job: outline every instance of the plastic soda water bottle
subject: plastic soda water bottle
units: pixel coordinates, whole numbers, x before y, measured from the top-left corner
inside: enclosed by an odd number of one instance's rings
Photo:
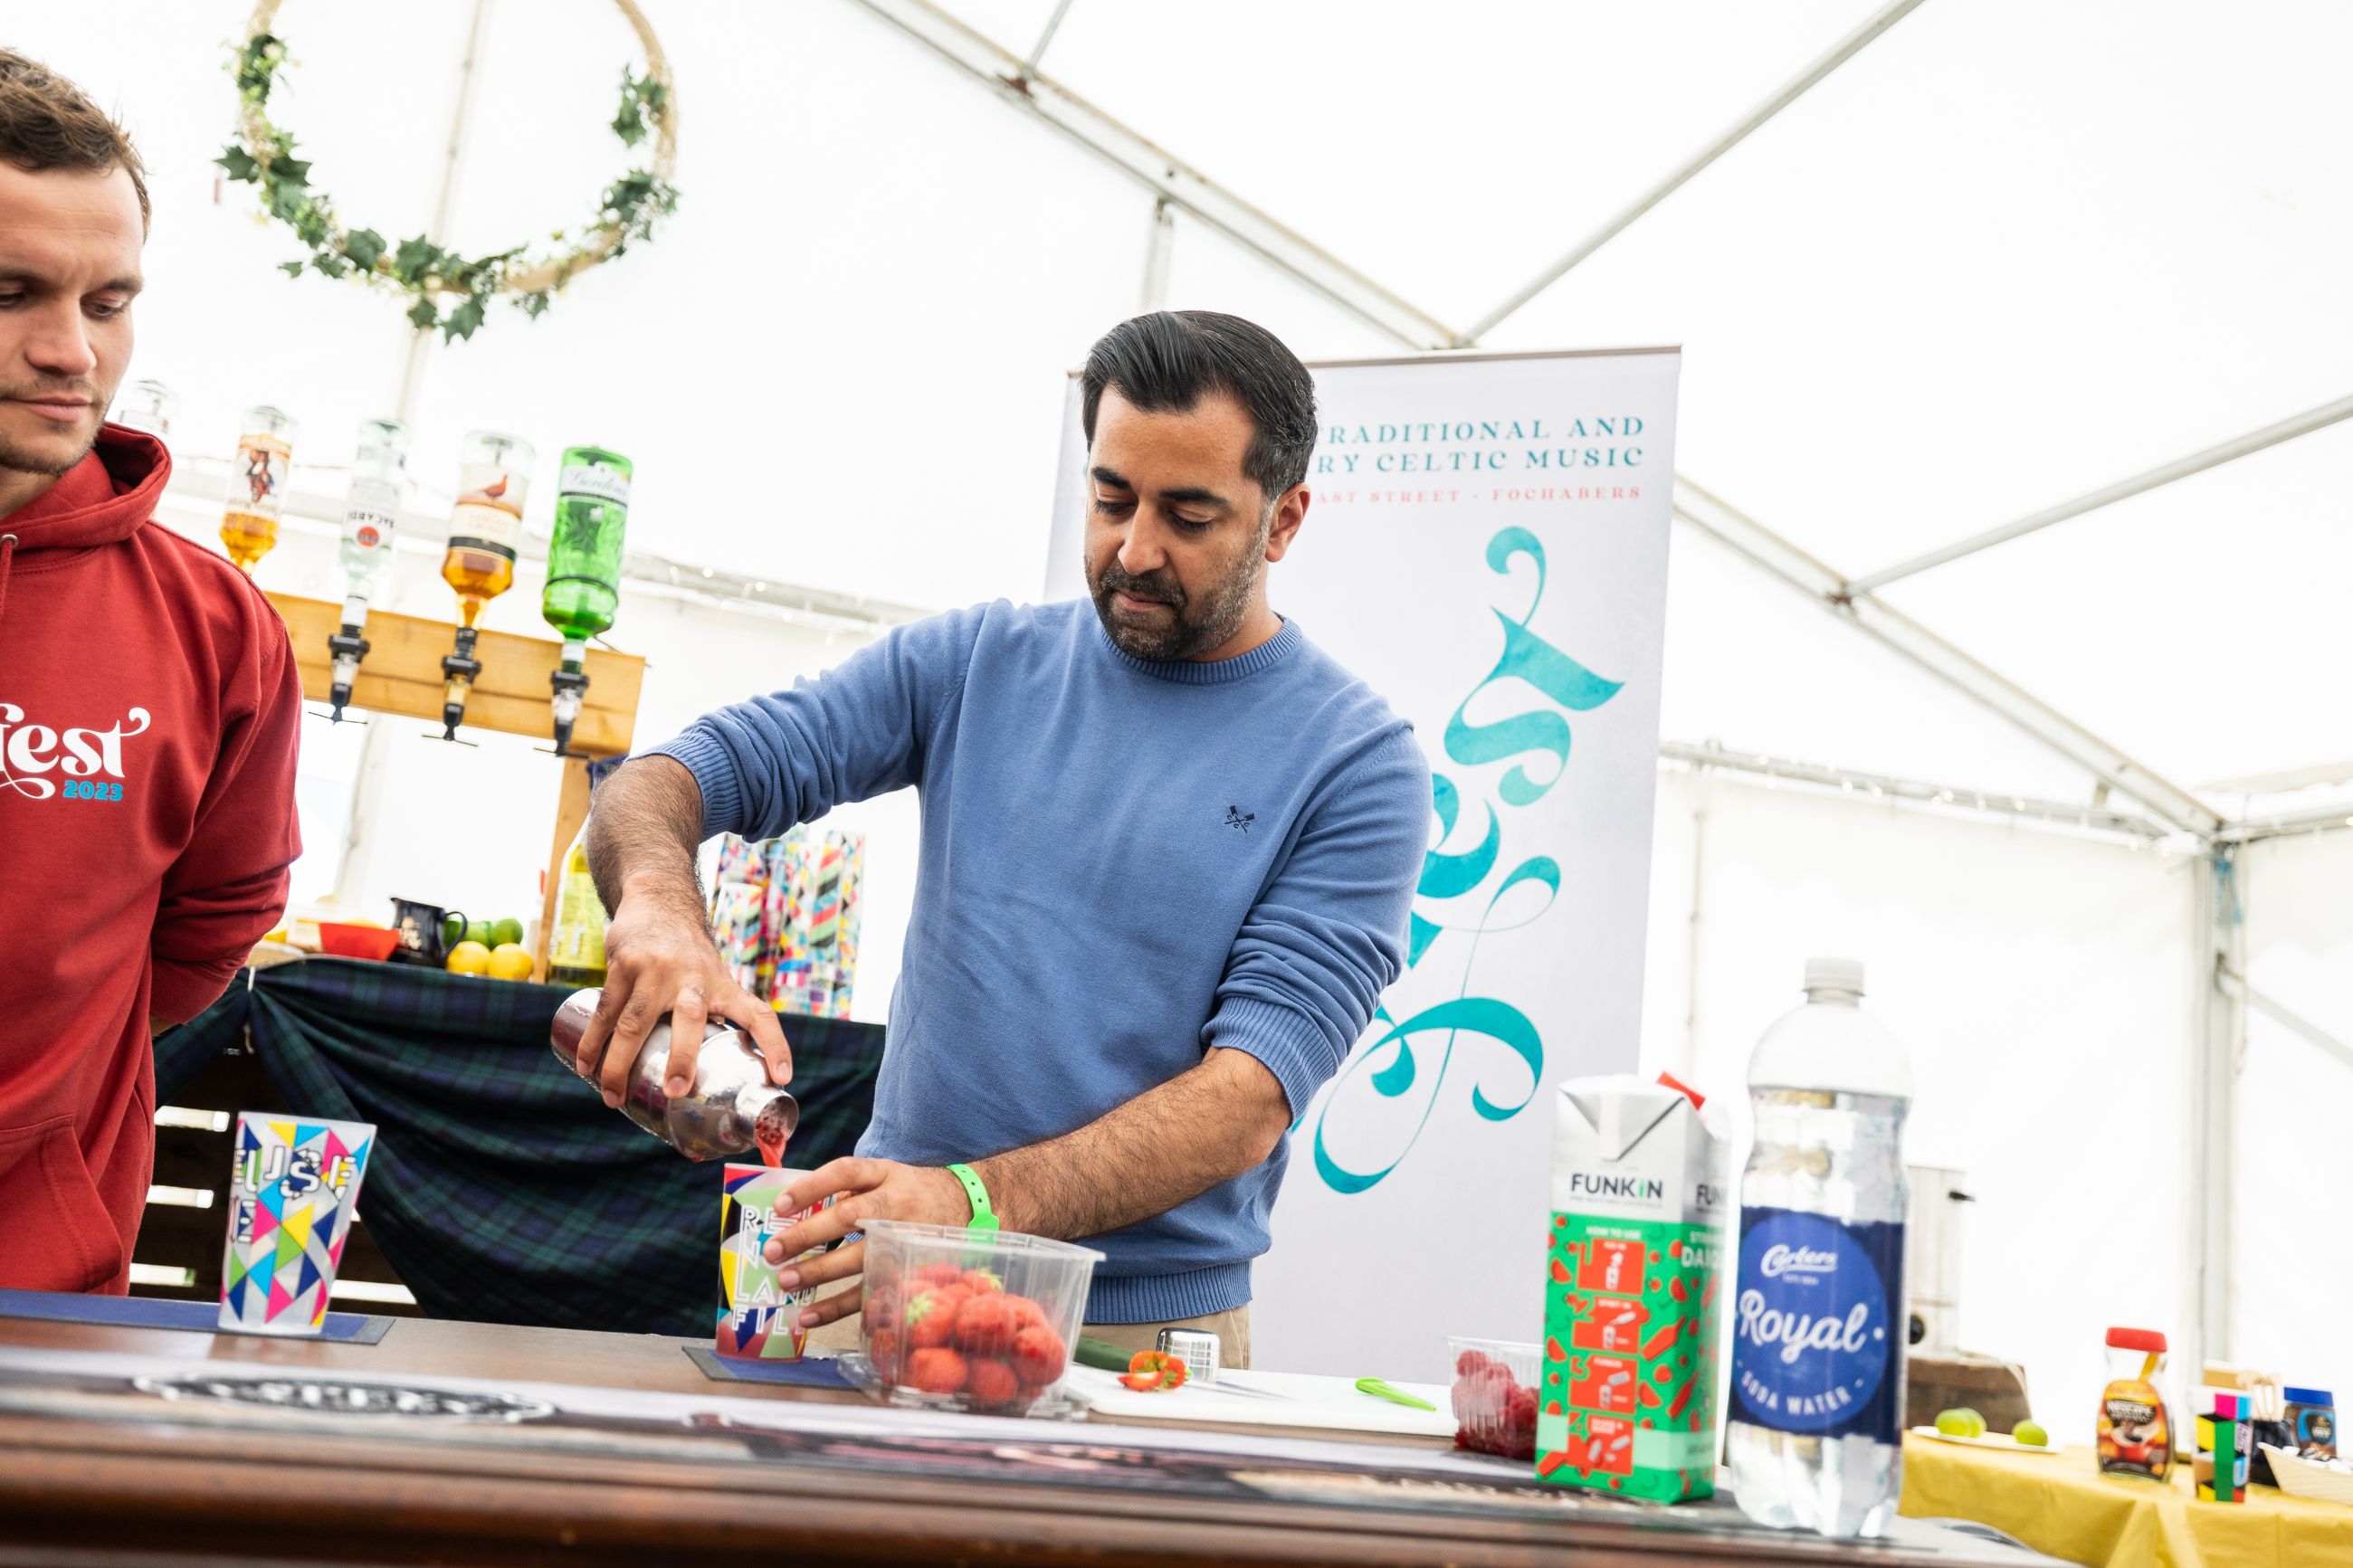
[[[1757,1045],[1749,1069],[1756,1141],[1743,1177],[1734,1317],[1728,1458],[1736,1500],[1747,1517],[1767,1525],[1846,1537],[1883,1534],[1896,1512],[1900,1493],[1906,1315],[1903,1263],[1908,1191],[1901,1137],[1911,1092],[1909,1068],[1892,1033],[1862,1008],[1862,964],[1852,959],[1812,958],[1805,969],[1806,1004],[1776,1021]]]

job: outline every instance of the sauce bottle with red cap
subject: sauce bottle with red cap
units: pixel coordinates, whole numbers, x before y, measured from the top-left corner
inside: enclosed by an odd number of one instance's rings
[[[2160,1331],[2112,1326],[2105,1335],[2111,1380],[2104,1393],[2097,1425],[2097,1457],[2101,1472],[2165,1481],[2173,1460],[2173,1442],[2168,1409],[2158,1382],[2167,1363],[2167,1339]]]

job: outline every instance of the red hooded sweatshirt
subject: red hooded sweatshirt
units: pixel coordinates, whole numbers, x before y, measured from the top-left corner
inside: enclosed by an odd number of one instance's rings
[[[290,864],[300,849],[293,802],[301,690],[285,626],[267,600],[230,563],[150,521],[171,471],[164,446],[147,435],[108,425],[92,453],[34,502],[0,519],[0,1287],[123,1293],[153,1167],[154,1090],[150,1016],[185,1022],[213,1003],[284,909]]]

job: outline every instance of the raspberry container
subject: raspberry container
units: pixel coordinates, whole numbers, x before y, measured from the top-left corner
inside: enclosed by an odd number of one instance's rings
[[[1029,1235],[879,1220],[867,1226],[859,1350],[844,1357],[844,1370],[871,1395],[891,1405],[992,1415],[1071,1418],[1082,1414],[1086,1405],[1064,1387],[1100,1251]]]
[[[1453,1364],[1451,1405],[1458,1426],[1456,1447],[1525,1461],[1534,1460],[1541,1351],[1535,1344],[1450,1336],[1448,1343]]]

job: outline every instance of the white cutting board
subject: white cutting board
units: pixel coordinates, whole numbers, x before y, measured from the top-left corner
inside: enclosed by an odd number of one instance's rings
[[[1436,1411],[1422,1411],[1358,1392],[1352,1378],[1258,1371],[1220,1373],[1220,1380],[1286,1396],[1277,1399],[1221,1392],[1214,1386],[1189,1384],[1172,1392],[1138,1393],[1122,1386],[1115,1373],[1090,1367],[1071,1366],[1067,1385],[1106,1417],[1313,1428],[1451,1439],[1457,1425],[1451,1409],[1451,1389],[1443,1384],[1400,1383],[1392,1385],[1435,1405]]]

